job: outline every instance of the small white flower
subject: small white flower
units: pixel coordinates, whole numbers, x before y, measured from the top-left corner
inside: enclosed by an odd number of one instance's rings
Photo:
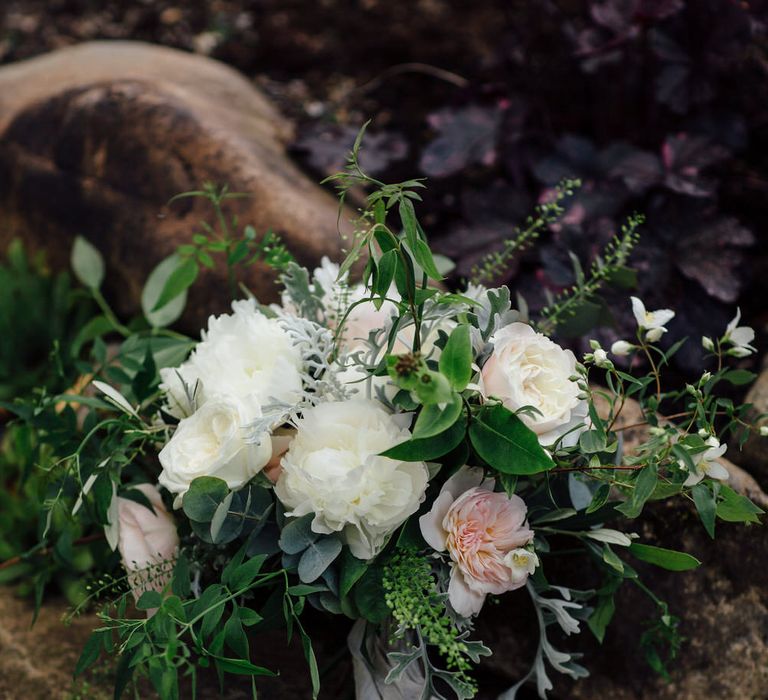
[[[728,479],[730,475],[728,471],[719,460],[723,456],[727,449],[727,445],[721,445],[718,439],[711,435],[705,442],[708,447],[705,451],[693,456],[695,467],[695,471],[689,475],[683,486],[691,486],[696,484],[706,477],[713,479],[724,481]],[[686,468],[684,463],[681,459],[679,463],[682,468]]]
[[[751,344],[755,337],[755,332],[751,327],[745,326],[738,326],[741,316],[740,308],[737,308],[737,314],[728,325],[722,341],[733,346],[728,352],[735,357],[745,357],[757,351]]]
[[[764,426],[760,426],[759,431],[760,436],[767,437],[768,437],[768,425],[762,425]]]
[[[627,356],[636,346],[624,340],[618,340],[612,344],[611,349],[612,354],[621,357]]]
[[[641,331],[646,331],[645,335],[645,339],[650,342],[657,342],[666,331],[667,333],[666,324],[674,318],[675,312],[668,309],[664,309],[653,311],[647,311],[642,301],[636,297],[631,297],[633,313]]]
[[[533,575],[539,563],[539,557],[533,552],[523,548],[517,548],[507,553],[504,558],[504,562],[510,569],[512,573],[512,580],[517,581],[526,580],[529,575]]]

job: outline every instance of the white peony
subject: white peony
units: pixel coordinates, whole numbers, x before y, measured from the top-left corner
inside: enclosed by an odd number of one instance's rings
[[[579,398],[580,392],[576,383],[569,378],[576,373],[576,359],[571,351],[563,348],[525,323],[515,322],[500,329],[490,338],[494,350],[482,368],[483,394],[487,397],[495,397],[501,400],[506,408],[514,412],[526,406],[534,407],[539,413],[520,413],[521,420],[538,435],[541,445],[550,445],[566,434],[562,444],[573,445],[584,427],[588,409],[587,401]]]
[[[282,472],[274,490],[292,518],[314,513],[312,531],[323,534],[341,532],[355,557],[368,560],[375,556],[385,544],[387,536],[417,510],[423,499],[428,479],[428,471],[424,462],[404,462],[380,456],[381,452],[410,438],[410,432],[405,426],[409,417],[389,415],[376,400],[354,399],[348,401],[328,402],[307,410],[297,424],[297,433],[282,460]]]
[[[254,300],[240,300],[232,303],[233,313],[210,317],[207,331],[203,332],[202,339],[186,362],[178,368],[161,369],[162,387],[167,393],[169,410],[177,417],[187,416],[215,395],[225,395],[235,397],[245,402],[253,414],[244,421],[248,422],[260,414],[260,407],[276,400],[294,404],[300,397],[302,389],[302,364],[300,352],[276,319],[269,318],[259,311]],[[194,392],[194,403],[190,405],[190,397]]]
[[[181,506],[181,498],[196,477],[211,476],[223,479],[232,490],[244,485],[267,465],[272,455],[272,442],[263,438],[259,444],[245,442],[246,432],[244,426],[255,417],[249,407],[235,397],[214,396],[207,400],[194,414],[180,421],[171,439],[159,453],[159,459],[163,469],[158,479],[160,484],[176,495],[175,507]]]

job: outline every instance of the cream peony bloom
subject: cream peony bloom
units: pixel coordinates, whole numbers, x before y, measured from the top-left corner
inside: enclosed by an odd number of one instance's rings
[[[180,422],[170,440],[159,453],[159,459],[163,469],[159,477],[159,483],[177,496],[174,506],[180,507],[182,497],[196,477],[212,476],[225,480],[230,489],[240,488],[264,468],[272,458],[272,442],[263,438],[259,444],[246,443],[244,425],[257,416],[243,402],[234,397],[214,396],[209,399],[193,414]]]
[[[161,370],[162,388],[167,392],[169,409],[173,415],[182,418],[194,411],[184,387],[185,382],[190,393],[195,392],[196,407],[204,405],[213,395],[225,395],[238,398],[248,406],[253,414],[246,422],[260,415],[260,407],[275,400],[295,404],[302,392],[302,366],[301,355],[277,320],[269,318],[259,311],[254,300],[239,300],[232,303],[233,313],[209,317],[208,330],[203,332],[202,339],[186,362],[178,368],[165,368]]]
[[[493,492],[494,479],[484,479],[482,470],[465,466],[447,480],[429,512],[419,519],[422,534],[427,543],[437,551],[447,551],[453,561],[448,592],[451,605],[458,614],[467,617],[478,614],[488,594],[499,594],[522,587],[538,563],[538,556],[523,548],[532,542],[534,534],[526,522],[527,507],[520,497]]]
[[[647,311],[642,301],[636,297],[631,297],[632,309],[638,326],[641,331],[646,331],[645,335],[645,339],[650,342],[657,342],[663,334],[667,332],[666,324],[674,318],[675,312],[668,309],[663,309],[651,312]]]
[[[515,322],[502,328],[490,338],[494,350],[481,371],[483,396],[499,398],[509,410],[516,411],[526,406],[533,406],[540,413],[520,415],[521,420],[538,435],[542,445],[550,445],[568,433],[562,442],[567,445],[575,444],[579,434],[584,429],[588,408],[587,402],[579,398],[579,386],[569,378],[576,372],[576,359],[572,352],[561,347],[525,323]]]
[[[405,427],[410,417],[389,415],[377,401],[361,399],[324,403],[306,411],[297,423],[297,433],[282,460],[282,470],[275,488],[275,493],[286,508],[288,516],[299,517],[314,512],[312,531],[323,534],[341,532],[355,557],[368,560],[375,556],[385,544],[388,535],[416,511],[423,499],[429,472],[424,462],[404,462],[379,456],[381,452],[410,438],[410,431]]]
[[[152,505],[154,512],[138,502],[125,498],[117,497],[118,529],[118,547],[124,568],[128,573],[128,582],[136,600],[147,590],[155,590],[161,592],[170,580],[171,564],[176,556],[179,543],[179,539],[173,517],[168,512],[156,487],[150,484],[141,484],[133,488],[142,492]]]

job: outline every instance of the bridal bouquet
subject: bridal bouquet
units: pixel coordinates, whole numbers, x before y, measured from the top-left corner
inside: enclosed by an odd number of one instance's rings
[[[177,698],[182,678],[195,679],[201,666],[254,678],[274,674],[269,655],[252,642],[260,630],[280,626],[301,639],[315,696],[320,692],[320,676],[304,611],[309,607],[349,619],[357,698],[471,698],[477,693],[472,667],[493,651],[473,637],[473,620],[499,596],[512,596],[535,609],[540,639],[528,672],[502,696],[510,700],[527,681],[545,698],[552,672],[584,677],[577,641],[552,643],[552,629],[574,638],[586,628],[600,640],[615,613],[614,594],[625,581],[643,587],[658,606],[657,636],[648,643],[649,661],[663,672],[663,639],[675,646],[677,620],[639,579],[635,561],[681,572],[700,565],[693,555],[642,542],[639,520],[648,501],[675,498],[691,500],[706,531],[714,538],[717,520],[755,522],[760,509],[728,486],[725,439],[747,439],[745,409],[718,395],[720,386],[749,382],[749,373],[728,364],[753,352],[753,331],[734,320],[719,338],[701,340],[712,369],[680,390],[665,387],[663,372],[680,345],[664,343],[673,310],[648,310],[638,297],[627,298],[637,322],[634,336],[578,357],[558,341],[558,331],[599,307],[602,285],[633,283],[627,263],[642,220],[632,217],[598,259],[535,317],[507,287],[483,287],[561,215],[575,182],[562,183],[503,247],[476,266],[474,281],[455,293],[440,287],[445,260],[433,255],[416,214],[421,181],[388,185],[372,179],[358,166],[359,140],[346,170],[333,178],[343,198],[353,186],[370,188],[345,260],[309,271],[297,265],[273,235],[259,240],[248,226],[240,236],[221,209],[230,194],[209,187],[197,194],[213,200],[221,227],[208,226],[151,274],[143,299],[145,320],[126,328],[115,321],[98,290],[104,271],[95,249],[79,239],[73,257],[74,270],[104,308],[100,329],[124,336],[111,350],[91,328],[97,365],[89,378],[97,391],[42,399],[66,404],[78,442],[49,468],[56,484],[47,506],[46,538],[66,519],[103,529],[124,570],[93,581],[89,602],[100,602],[100,620],[77,665],[80,674],[104,652],[117,656],[117,695],[137,676],[147,677],[162,698]],[[265,305],[247,295],[232,302],[231,312],[210,318],[197,343],[166,328],[180,315],[197,270],[223,254],[235,283],[237,266],[258,260],[280,271],[281,304]],[[628,403],[637,401],[648,429],[644,442],[625,451],[619,417]],[[551,562],[561,556],[584,560],[571,570],[591,572],[581,588],[566,586],[550,576]]]

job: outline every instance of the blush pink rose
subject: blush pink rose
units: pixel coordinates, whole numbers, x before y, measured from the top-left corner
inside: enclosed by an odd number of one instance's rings
[[[179,539],[173,516],[168,512],[156,487],[150,484],[141,484],[133,487],[145,495],[153,507],[154,512],[141,503],[125,498],[118,498],[118,519],[119,523],[118,546],[124,567],[128,573],[128,581],[136,600],[146,591],[153,590],[162,591],[170,579],[173,561],[177,554]]]
[[[427,543],[437,551],[447,551],[452,561],[452,569],[448,593],[450,602],[455,611],[465,617],[478,614],[488,594],[499,594],[519,588],[525,584],[537,561],[536,555],[523,548],[532,542],[534,534],[526,521],[527,507],[520,497],[493,492],[494,479],[484,479],[482,469],[463,467],[446,482],[429,512],[420,518],[421,532]]]

